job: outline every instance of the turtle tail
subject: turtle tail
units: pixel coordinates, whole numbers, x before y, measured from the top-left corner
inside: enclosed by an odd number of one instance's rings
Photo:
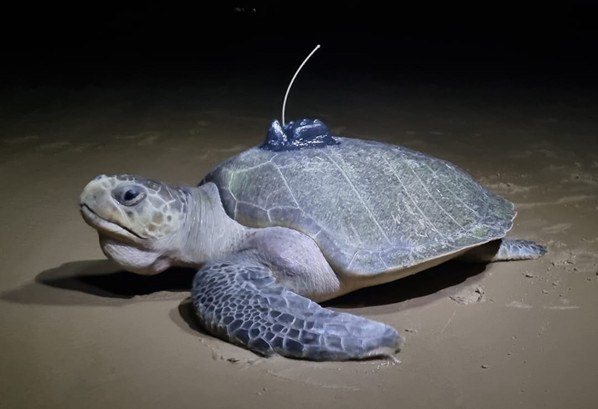
[[[385,324],[353,315],[329,310],[306,298],[288,290],[276,282],[271,270],[261,265],[239,264],[239,258],[232,262],[213,263],[203,267],[195,277],[192,290],[192,301],[202,326],[211,334],[264,356],[277,354],[292,358],[320,361],[355,360],[391,356],[399,350],[402,339],[396,330]]]

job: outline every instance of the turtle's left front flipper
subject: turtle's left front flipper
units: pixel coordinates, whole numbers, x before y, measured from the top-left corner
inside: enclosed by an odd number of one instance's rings
[[[360,317],[323,308],[315,302],[288,290],[276,282],[271,271],[265,267],[240,257],[231,260],[207,265],[200,270],[195,277],[191,294],[194,306],[201,323],[209,332],[232,343],[245,347],[259,354],[267,356],[275,353],[289,357],[312,360],[346,360],[390,356],[398,350],[402,340],[397,331],[387,325]]]

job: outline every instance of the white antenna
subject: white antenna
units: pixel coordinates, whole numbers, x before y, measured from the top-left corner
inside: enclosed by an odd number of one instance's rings
[[[319,43],[305,59],[301,64],[295,73],[290,82],[285,94],[282,107],[282,125],[284,128],[285,122],[285,111],[287,98],[289,94],[291,88],[295,79],[302,68],[311,57],[320,47]]]

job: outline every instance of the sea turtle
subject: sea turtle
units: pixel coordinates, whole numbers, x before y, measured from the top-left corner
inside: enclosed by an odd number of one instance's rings
[[[529,241],[504,238],[515,218],[514,204],[480,186],[469,174],[448,162],[408,148],[378,142],[334,136],[321,121],[305,119],[282,125],[274,120],[265,143],[242,152],[220,164],[195,187],[179,187],[131,175],[97,176],[84,189],[79,200],[85,221],[97,230],[104,253],[127,270],[143,274],[156,274],[172,266],[198,267],[191,291],[192,302],[203,327],[214,335],[263,355],[275,354],[313,360],[348,360],[395,354],[402,341],[397,331],[386,324],[321,307],[318,303],[364,287],[390,282],[460,256],[483,262],[535,258],[545,253],[545,247]]]

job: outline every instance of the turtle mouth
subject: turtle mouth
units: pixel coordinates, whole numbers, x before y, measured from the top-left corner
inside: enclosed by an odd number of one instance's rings
[[[97,230],[100,234],[104,234],[132,240],[139,239],[144,240],[145,238],[131,230],[118,224],[103,218],[93,211],[93,209],[84,203],[80,203],[80,209],[82,216],[86,223]]]

